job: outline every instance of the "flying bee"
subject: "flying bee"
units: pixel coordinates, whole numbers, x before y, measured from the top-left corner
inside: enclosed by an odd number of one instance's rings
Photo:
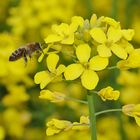
[[[28,55],[31,59],[32,53],[33,53],[37,51],[39,51],[43,52],[42,47],[41,49],[41,44],[37,42],[34,42],[27,44],[24,46],[19,47],[19,48],[12,53],[9,58],[9,61],[15,61],[23,57],[24,58],[25,64],[26,64],[28,60],[27,57]]]

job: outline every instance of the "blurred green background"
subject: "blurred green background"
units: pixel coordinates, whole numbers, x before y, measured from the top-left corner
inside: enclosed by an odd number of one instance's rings
[[[52,139],[60,140],[67,140],[71,139],[76,140],[89,140],[89,131],[70,131],[50,137],[46,137],[46,122],[52,118],[56,117],[60,119],[64,119],[72,121],[79,121],[79,117],[82,115],[88,115],[88,110],[87,106],[72,101],[68,101],[61,104],[54,104],[44,100],[40,100],[38,97],[40,91],[39,86],[35,85],[33,80],[35,73],[46,68],[45,62],[38,63],[36,54],[29,62],[26,68],[22,59],[15,62],[9,62],[8,59],[11,53],[20,46],[29,42],[42,42],[45,37],[50,33],[52,24],[59,24],[62,22],[70,23],[71,17],[76,15],[81,16],[85,19],[90,17],[94,12],[98,17],[103,16],[109,16],[120,22],[123,28],[133,28],[135,31],[135,35],[132,43],[136,48],[140,46],[140,0],[0,0],[0,140],[54,140]],[[121,104],[134,103],[140,103],[140,82],[135,83],[134,79],[140,80],[140,75],[139,70],[128,71],[127,73],[120,73],[116,70],[111,70],[109,74],[108,72],[101,73],[103,78],[98,88],[110,85],[115,88],[121,90],[121,98],[119,102],[108,102],[106,103],[98,99],[96,105],[97,111],[109,108],[118,108]],[[99,140],[140,140],[140,128],[135,124],[134,120],[116,113],[99,116],[97,123],[97,127],[99,138]],[[51,84],[48,88],[60,91],[70,90],[73,97],[80,99],[86,99],[86,94],[84,90],[80,85],[74,83],[70,83],[67,90],[65,83],[58,83],[56,84]]]

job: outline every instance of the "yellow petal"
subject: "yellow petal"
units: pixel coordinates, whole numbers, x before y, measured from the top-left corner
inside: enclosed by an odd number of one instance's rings
[[[89,67],[92,71],[93,70],[97,71],[102,70],[106,68],[109,62],[108,58],[104,58],[97,55],[97,56],[92,57],[89,62]]]
[[[113,19],[109,17],[104,17],[104,19],[102,21],[114,27],[115,28],[119,27],[119,22],[118,22]]]
[[[74,80],[78,78],[83,72],[84,69],[81,64],[72,64],[68,66],[67,66],[65,70],[64,75],[67,81],[68,80]]]
[[[122,69],[120,70],[125,70],[130,69],[130,65],[129,67],[127,60],[121,60],[117,62],[117,68]]]
[[[127,40],[129,41],[132,40],[132,39],[134,35],[134,30],[132,29],[124,30],[126,29],[122,30],[123,37]]]
[[[95,26],[97,21],[97,17],[96,14],[93,14],[91,17],[90,22],[90,26],[93,27]]]
[[[134,117],[136,122],[139,127],[140,125],[140,117],[138,116],[136,116]]]
[[[90,57],[91,49],[88,44],[80,44],[76,49],[76,55],[79,60],[81,63],[85,62],[89,62],[88,61]]]
[[[64,72],[66,67],[64,65],[60,64],[56,70],[56,75],[60,75]]]
[[[98,28],[94,28],[90,30],[90,34],[95,41],[99,43],[104,43],[106,40],[106,36],[102,29]]]
[[[75,32],[79,26],[83,26],[84,22],[84,19],[82,17],[78,16],[76,16],[72,17],[72,18],[70,26],[70,30],[71,32]]]
[[[135,112],[135,114],[140,116],[140,104],[136,104],[133,111]]]
[[[37,73],[36,74],[34,78],[34,80],[36,84],[40,84],[40,88],[43,89],[50,81],[51,83],[52,78],[48,72],[46,71],[42,71]]]
[[[91,90],[95,88],[97,86],[99,79],[98,75],[96,74],[97,73],[91,70],[85,70],[81,77],[81,80],[82,84],[86,89]]]
[[[111,47],[112,52],[117,56],[122,59],[126,59],[127,57],[127,53],[124,48],[123,48],[120,46],[116,44],[113,44]]]
[[[69,34],[69,25],[65,23],[61,23],[58,27],[58,30],[59,34],[65,34],[65,35]]]
[[[48,47],[44,49],[43,50],[44,53],[41,54],[38,59],[38,62],[41,62],[43,59],[45,55],[43,54],[46,54],[48,51],[50,47],[49,48],[49,44]]]
[[[43,52],[39,57],[38,60],[38,62],[41,62],[43,60],[44,56]]]
[[[47,78],[43,80],[40,84],[40,89],[42,89],[46,87],[52,80],[50,76],[47,76],[49,77],[45,77]]]
[[[42,90],[41,89],[39,98],[42,99],[46,99],[52,102],[60,102],[64,101],[65,95],[61,93],[57,92],[52,92],[49,90]]]
[[[50,72],[54,73],[56,69],[56,66],[59,60],[59,56],[57,54],[51,53],[53,54],[49,54],[46,60],[47,66]]]
[[[72,22],[77,23],[77,25],[83,26],[84,22],[84,19],[80,16],[74,16],[73,18],[72,16],[71,22],[74,23]]]
[[[117,44],[124,48],[129,55],[134,49],[133,45],[126,40],[122,39],[124,40],[122,40],[118,43]]]
[[[39,98],[41,99],[44,99],[53,100],[53,96],[52,95],[53,93],[49,90],[42,90],[41,89],[40,94]]]
[[[47,128],[46,133],[47,136],[51,136],[60,132],[61,130],[56,129],[52,127],[48,127],[50,128]]]
[[[62,44],[66,44],[70,45],[74,43],[74,34],[73,34],[69,35],[69,36],[64,38],[61,42]]]
[[[104,57],[110,57],[112,54],[110,49],[104,44],[97,46],[97,50],[99,54],[99,56]]]
[[[83,124],[89,124],[89,116],[81,116],[80,119],[80,123]]]
[[[140,49],[133,49],[135,50],[131,52],[127,60],[125,61],[127,61],[127,65],[131,68],[136,68],[140,67]]]
[[[120,40],[122,36],[122,33],[120,29],[116,29],[112,27],[111,26],[108,30],[107,34],[109,42],[110,41],[116,42]]]
[[[57,34],[63,37],[64,35],[69,34],[69,25],[65,23],[61,23],[60,25],[54,25],[52,26],[52,30]]]
[[[47,36],[44,41],[46,42],[44,43],[49,43],[58,42],[62,40],[64,38],[60,36],[55,34],[51,34]]]

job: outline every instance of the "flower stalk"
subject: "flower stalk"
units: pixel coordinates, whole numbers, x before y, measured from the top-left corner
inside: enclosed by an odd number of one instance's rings
[[[89,109],[89,114],[90,124],[91,136],[91,140],[97,140],[96,127],[96,117],[95,113],[94,100],[94,93],[88,93],[87,96],[88,103]]]
[[[95,113],[96,116],[106,113],[113,112],[121,112],[123,110],[121,109],[107,109],[109,110],[105,110]]]

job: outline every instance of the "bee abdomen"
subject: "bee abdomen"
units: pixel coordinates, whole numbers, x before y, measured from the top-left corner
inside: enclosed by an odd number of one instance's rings
[[[24,48],[20,48],[18,49],[14,52],[13,52],[9,58],[9,61],[13,61],[17,60],[23,56],[23,54],[26,50]]]

